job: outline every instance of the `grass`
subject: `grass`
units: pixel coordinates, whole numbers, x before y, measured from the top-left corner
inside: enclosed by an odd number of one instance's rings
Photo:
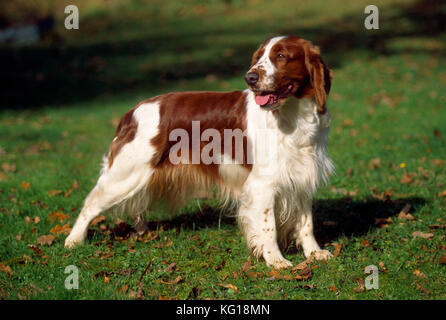
[[[216,0],[207,5],[197,1],[163,7],[156,13],[149,3],[134,1],[103,7],[86,0],[81,28],[96,32],[89,36],[59,33],[69,50],[64,51],[50,41],[30,48],[1,48],[1,55],[14,55],[25,62],[15,77],[31,88],[27,72],[43,74],[43,80],[28,97],[14,81],[6,84],[12,91],[2,101],[4,108],[0,116],[0,299],[188,299],[446,299],[446,266],[439,261],[445,254],[445,180],[445,103],[446,65],[444,61],[444,34],[426,34],[416,28],[433,20],[431,12],[419,12],[418,18],[429,17],[424,21],[410,18],[417,2],[397,7],[398,0],[377,3],[383,16],[382,29],[369,35],[362,28],[363,6],[361,1],[341,6],[338,0],[321,7],[317,1],[299,7],[291,2],[288,10],[261,0],[235,2],[231,7]],[[63,248],[64,234],[57,233],[56,225],[73,225],[84,198],[97,180],[101,156],[107,151],[119,117],[139,100],[164,92],[182,90],[229,90],[245,88],[242,75],[253,50],[267,35],[286,32],[302,35],[320,45],[335,75],[328,105],[334,118],[329,141],[329,153],[337,167],[327,186],[319,190],[314,207],[317,239],[331,251],[341,248],[338,256],[326,262],[313,262],[311,278],[287,280],[293,274],[288,270],[275,274],[262,262],[250,258],[240,232],[233,219],[218,211],[213,201],[192,201],[180,216],[169,221],[148,215],[151,233],[141,238],[130,235],[125,223],[116,223],[110,218],[91,227],[86,245],[69,252]],[[365,277],[364,267],[375,264],[379,269],[379,290],[361,290],[360,284]],[[70,264],[79,268],[79,290],[66,290],[64,270]],[[304,260],[302,252],[290,247],[285,256],[296,265]],[[407,204],[414,220],[399,219],[398,215]],[[51,245],[37,244],[42,235],[54,235]],[[119,21],[132,21],[128,28],[119,28]],[[336,30],[326,29],[329,22],[339,25]],[[427,238],[412,235],[418,231],[423,232]],[[67,69],[60,70],[62,58]],[[259,5],[266,10],[250,10]],[[157,24],[161,27],[141,32]],[[54,49],[62,55],[54,58]],[[51,221],[53,215],[63,221]]]

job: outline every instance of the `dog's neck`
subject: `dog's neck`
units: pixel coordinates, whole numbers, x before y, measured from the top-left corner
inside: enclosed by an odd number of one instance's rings
[[[300,122],[304,121],[310,124],[314,124],[318,126],[320,120],[320,116],[317,112],[317,105],[314,98],[305,98],[301,99],[294,97],[289,97],[287,101],[276,110],[272,111],[273,116],[277,122],[277,127],[285,134],[291,134],[296,131],[299,123]]]

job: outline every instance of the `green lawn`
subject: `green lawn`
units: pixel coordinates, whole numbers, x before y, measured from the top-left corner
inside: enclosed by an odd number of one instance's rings
[[[96,1],[80,1],[81,29],[73,33],[58,29],[57,35],[61,40],[57,46],[50,40],[30,48],[0,47],[0,55],[18,58],[2,70],[2,92],[0,118],[0,299],[279,299],[446,299],[446,108],[446,72],[444,27],[433,23],[446,15],[445,6],[423,11],[414,1],[376,1],[382,17],[380,30],[366,31],[363,26],[365,1],[313,1],[303,4],[263,1],[197,1],[156,7],[156,1],[110,1],[109,7],[99,7]],[[328,106],[334,118],[329,140],[329,153],[336,166],[336,174],[331,177],[329,185],[319,190],[314,206],[316,238],[332,252],[337,248],[337,257],[326,262],[313,262],[300,278],[301,270],[271,271],[265,264],[250,257],[239,229],[227,212],[220,212],[213,200],[191,202],[176,219],[165,221],[157,215],[147,215],[151,232],[142,238],[134,236],[125,222],[107,219],[91,227],[85,245],[71,251],[64,250],[64,226],[72,227],[85,197],[96,182],[102,157],[107,151],[119,118],[138,101],[163,92],[185,90],[224,90],[245,89],[243,74],[257,45],[268,36],[283,33],[298,34],[322,46],[322,55],[335,74]],[[364,270],[369,264],[379,267],[379,290],[363,290]],[[65,269],[70,264],[79,268],[79,290],[65,290]],[[297,265],[305,259],[302,252],[290,247],[285,256]],[[408,216],[399,215],[405,206]]]

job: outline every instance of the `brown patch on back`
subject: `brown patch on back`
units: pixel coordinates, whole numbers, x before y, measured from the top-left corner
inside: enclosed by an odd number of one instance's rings
[[[169,158],[169,152],[171,147],[175,145],[178,141],[169,141],[169,134],[175,129],[182,129],[186,130],[189,136],[189,160],[191,164],[192,151],[191,149],[192,143],[192,121],[200,121],[200,135],[207,129],[215,129],[220,133],[221,141],[221,150],[223,154],[232,154],[233,159],[236,155],[234,138],[232,141],[232,150],[225,150],[224,145],[224,129],[240,129],[243,133],[246,129],[246,94],[241,91],[225,92],[182,92],[170,93],[163,96],[160,105],[160,116],[159,133],[150,141],[157,151],[151,161],[151,165],[155,168],[166,162],[171,165]],[[252,152],[247,147],[247,138],[243,137],[243,166],[250,169],[252,165],[247,163],[248,152]],[[217,175],[218,168],[216,164],[211,164],[207,165],[202,163],[200,165],[201,169],[207,172],[213,172]],[[200,141],[200,155],[203,148],[208,142]]]
[[[179,206],[188,200],[187,196],[191,191],[215,185],[219,186],[223,193],[226,192],[224,184],[219,174],[219,164],[203,164],[200,158],[200,164],[192,164],[192,121],[200,121],[200,137],[205,129],[215,129],[220,133],[221,141],[221,153],[229,155],[230,151],[234,159],[236,155],[235,148],[237,143],[232,139],[232,150],[224,150],[224,129],[240,129],[243,133],[246,129],[246,94],[240,91],[231,92],[179,92],[171,93],[161,96],[160,105],[160,114],[159,133],[150,140],[156,151],[149,164],[155,169],[149,183],[149,190],[155,190],[154,199],[167,199]],[[189,164],[172,164],[169,158],[169,151],[178,141],[169,141],[169,134],[175,129],[185,129],[189,136]],[[252,165],[247,163],[248,150],[246,137],[243,137],[243,160],[242,165],[250,171]],[[200,156],[203,147],[210,142],[200,141]]]

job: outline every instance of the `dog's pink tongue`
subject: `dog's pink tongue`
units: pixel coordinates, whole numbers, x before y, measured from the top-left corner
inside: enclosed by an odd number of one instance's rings
[[[264,96],[257,95],[255,98],[256,104],[260,105],[261,106],[262,106],[268,103],[269,100],[271,95],[269,93],[268,95],[264,95]]]

